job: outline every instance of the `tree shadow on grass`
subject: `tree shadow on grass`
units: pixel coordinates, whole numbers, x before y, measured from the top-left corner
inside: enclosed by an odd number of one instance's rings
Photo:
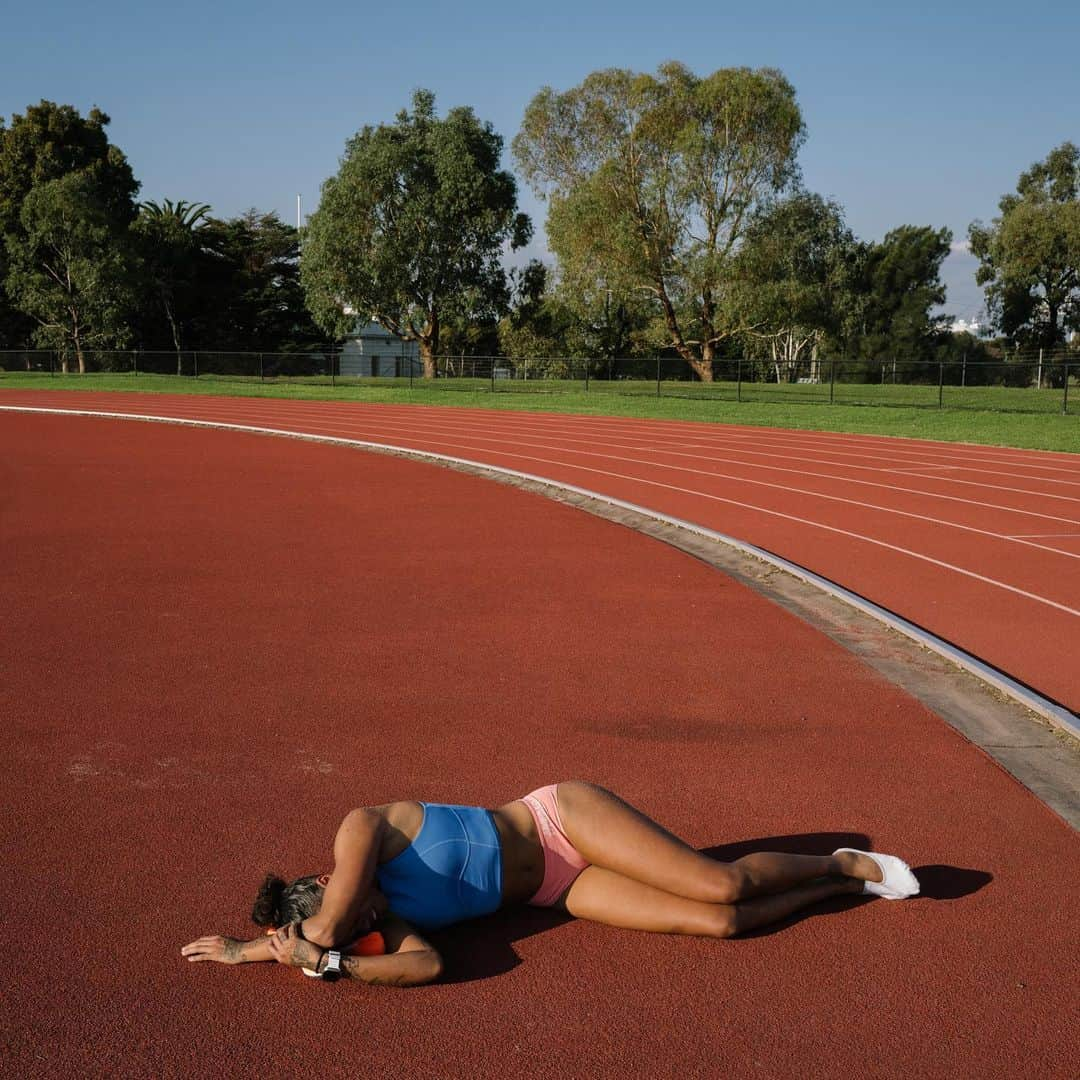
[[[463,983],[496,976],[510,971],[521,962],[514,948],[514,943],[572,921],[571,917],[557,910],[534,908],[523,905],[427,935],[441,952],[445,962],[444,983]],[[869,851],[872,842],[865,834],[835,832],[777,836],[706,847],[701,852],[716,860],[729,862],[755,852],[772,851],[796,854],[827,855],[844,846]],[[992,875],[982,871],[939,865],[914,868],[925,898],[951,900],[973,893],[992,880]],[[787,919],[744,935],[740,939],[754,938],[781,932],[804,919],[838,914],[875,899],[860,895],[843,895],[827,900],[795,913]]]

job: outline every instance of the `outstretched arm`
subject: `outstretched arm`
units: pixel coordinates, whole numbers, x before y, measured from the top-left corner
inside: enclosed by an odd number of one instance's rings
[[[303,937],[309,942],[322,947],[346,944],[355,938],[359,920],[365,912],[374,879],[380,845],[386,825],[382,816],[375,811],[362,808],[350,812],[339,827],[334,844],[334,869],[325,888],[319,913],[302,923]]]
[[[190,961],[214,961],[227,964],[235,964],[262,961],[270,961],[275,959],[270,944],[271,939],[265,936],[249,941],[218,935],[207,935],[181,948],[181,953]]]

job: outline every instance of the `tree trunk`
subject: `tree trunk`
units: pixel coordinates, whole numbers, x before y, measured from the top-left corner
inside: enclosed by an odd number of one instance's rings
[[[170,326],[177,358],[177,375],[182,375],[182,356],[181,343],[179,329],[175,320],[173,311],[170,303],[163,298],[163,303]]]
[[[420,354],[423,365],[425,379],[435,379],[437,375],[437,369],[436,358],[438,354],[440,330],[440,322],[438,313],[435,309],[428,311],[428,319],[422,333],[418,335],[418,342]]]
[[[434,351],[430,337],[424,336],[419,339],[418,344],[421,359],[423,366],[423,377],[426,379],[434,379],[436,376],[436,361]]]
[[[695,357],[692,349],[684,342],[674,308],[667,294],[662,280],[658,279],[656,283],[658,297],[662,306],[667,327],[672,336],[674,346],[678,352],[701,382],[713,383],[712,364]]]
[[[76,321],[73,331],[73,342],[76,354],[78,366],[78,370],[80,374],[85,374],[86,369],[85,360],[85,356],[79,327]]]
[[[700,381],[707,383],[713,382],[713,374],[711,362],[690,357],[684,357],[694,373]]]

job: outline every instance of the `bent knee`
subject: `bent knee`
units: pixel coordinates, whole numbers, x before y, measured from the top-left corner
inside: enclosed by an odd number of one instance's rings
[[[715,906],[709,918],[709,936],[722,939],[729,938],[738,933],[736,912],[733,906],[722,904]]]
[[[749,876],[745,870],[734,864],[722,864],[717,867],[718,874],[713,901],[720,904],[732,904],[745,897],[750,883]]]

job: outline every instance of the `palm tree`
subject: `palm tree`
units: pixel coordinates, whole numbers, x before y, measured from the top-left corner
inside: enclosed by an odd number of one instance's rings
[[[181,322],[177,315],[176,290],[192,268],[193,259],[199,248],[197,233],[209,220],[210,205],[164,199],[161,203],[151,200],[139,204],[139,217],[134,225],[144,242],[144,261],[170,326],[177,355],[177,375],[182,374],[182,345]]]

